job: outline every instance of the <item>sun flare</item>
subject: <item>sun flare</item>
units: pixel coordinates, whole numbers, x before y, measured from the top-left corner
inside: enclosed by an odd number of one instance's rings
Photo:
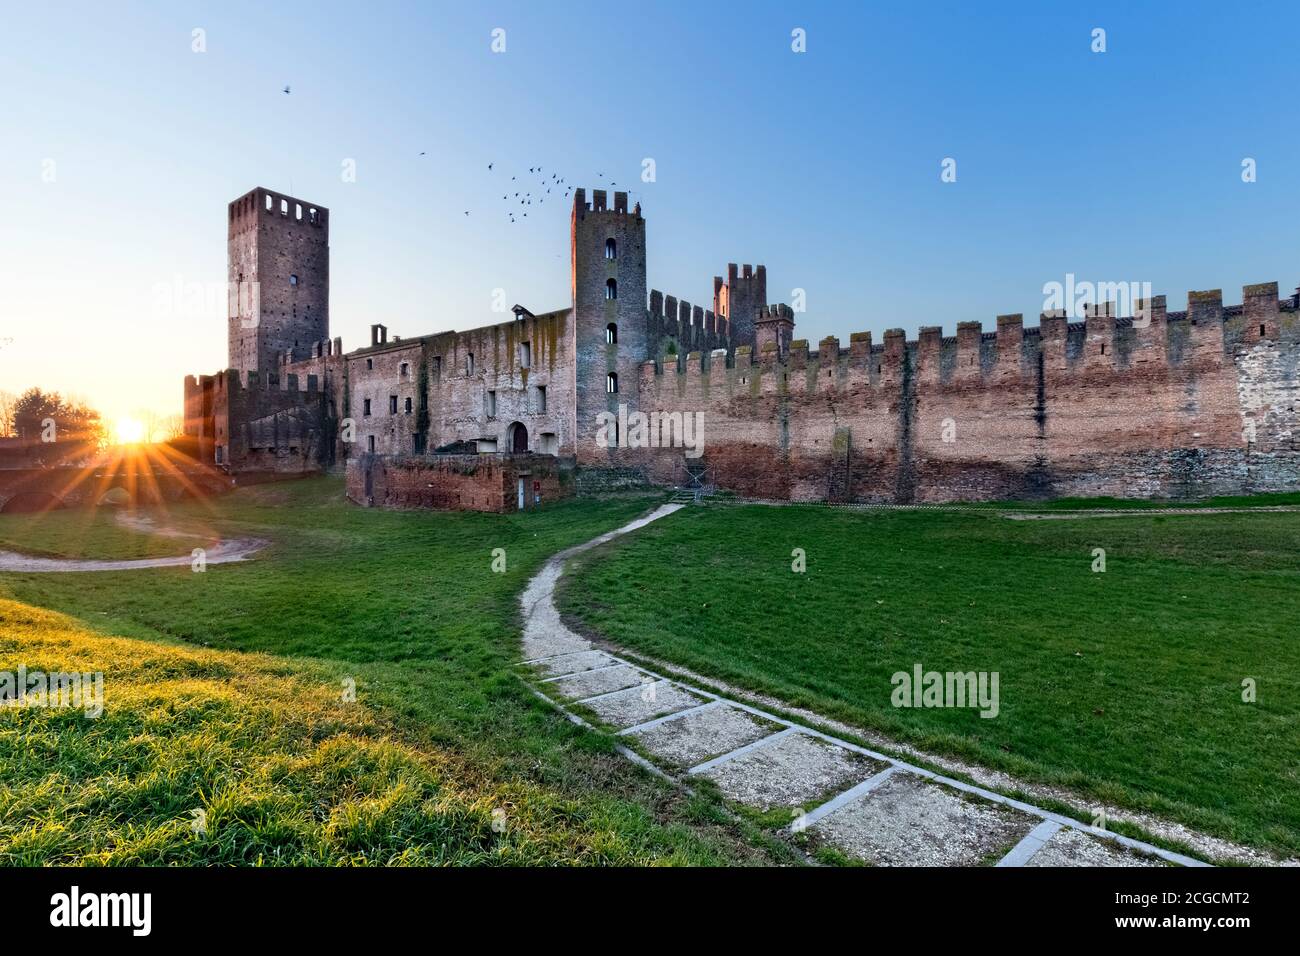
[[[145,426],[139,419],[129,416],[123,416],[116,420],[114,428],[117,442],[124,445],[137,444],[143,440],[145,432]]]

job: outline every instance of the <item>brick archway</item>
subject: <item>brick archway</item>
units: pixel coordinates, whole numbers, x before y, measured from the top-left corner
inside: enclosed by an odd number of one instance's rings
[[[525,425],[519,422],[515,422],[510,426],[509,433],[509,450],[514,453],[524,453],[528,452],[528,433]]]

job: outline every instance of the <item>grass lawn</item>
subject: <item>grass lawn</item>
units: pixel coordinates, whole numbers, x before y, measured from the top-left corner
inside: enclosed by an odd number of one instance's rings
[[[645,499],[566,503],[521,516],[382,512],[347,505],[338,479],[317,479],[256,487],[151,515],[199,539],[256,535],[273,543],[253,561],[193,572],[187,567],[115,573],[0,574],[0,669],[104,671],[106,710],[97,720],[73,710],[0,708],[0,864],[103,863],[325,863],[729,864],[789,860],[789,852],[727,819],[708,797],[689,798],[645,775],[613,751],[610,739],[573,726],[533,696],[510,669],[519,656],[516,595],[545,557],[627,521],[647,508]],[[31,551],[109,557],[187,553],[190,541],[132,532],[98,514],[0,517],[0,541]],[[207,813],[207,834],[200,839],[190,828],[196,808]],[[492,549],[506,549],[507,573],[491,572]],[[343,701],[344,680],[355,681],[357,702]],[[89,540],[74,530],[89,520]]]
[[[562,581],[561,610],[621,645],[918,745],[1132,808],[1151,810],[1235,840],[1292,854],[1300,852],[1300,512],[1019,522],[977,513],[894,512],[869,514],[807,507],[738,506],[687,509],[581,557]],[[1000,714],[985,720],[973,709],[894,708],[892,675],[920,664],[927,670],[999,672]],[[806,550],[807,572],[792,572],[794,548]],[[1256,681],[1258,702],[1242,702],[1245,678]],[[1093,572],[1095,548],[1106,549],[1105,573]]]

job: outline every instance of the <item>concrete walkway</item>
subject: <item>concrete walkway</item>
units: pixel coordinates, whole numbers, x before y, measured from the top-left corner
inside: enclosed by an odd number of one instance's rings
[[[578,710],[638,748],[620,747],[622,753],[656,773],[688,787],[691,780],[710,780],[726,799],[788,819],[787,829],[813,851],[825,849],[843,857],[878,865],[980,866],[1205,866],[1201,862],[942,775],[682,681],[669,679],[594,645],[564,625],[554,602],[555,586],[569,557],[677,511],[682,505],[669,504],[617,530],[552,557],[530,581],[522,597],[524,661],[538,693],[580,724],[589,725]]]

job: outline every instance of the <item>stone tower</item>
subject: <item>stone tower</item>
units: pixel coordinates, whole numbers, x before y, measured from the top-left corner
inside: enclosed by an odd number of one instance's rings
[[[244,371],[258,371],[263,377],[276,372],[285,355],[297,360],[309,357],[314,344],[329,339],[329,279],[328,210],[323,207],[258,187],[228,205],[228,367]]]
[[[645,223],[639,203],[629,212],[626,192],[614,192],[613,208],[608,208],[605,190],[593,190],[591,204],[586,203],[586,190],[576,189],[571,219],[571,280],[576,352],[576,394],[574,430],[578,462],[590,465],[612,465],[628,458],[615,447],[601,447],[596,440],[598,412],[617,412],[621,403],[630,411],[637,410],[639,365],[648,357],[646,317],[647,300]]]
[[[753,268],[748,263],[739,268],[734,262],[728,265],[728,274],[725,283],[721,276],[714,277],[714,296],[713,309],[715,316],[724,316],[728,318],[731,340],[734,346],[755,345],[755,322],[758,311],[767,305],[766,274],[765,266],[761,264]]]

